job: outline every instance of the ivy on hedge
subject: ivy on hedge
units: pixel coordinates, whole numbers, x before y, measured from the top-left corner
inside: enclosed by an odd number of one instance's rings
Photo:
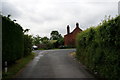
[[[118,16],[116,17],[111,19],[109,18],[108,20],[104,20],[101,24],[96,27],[92,27],[80,33],[77,37],[77,52],[76,57],[91,70],[91,71],[96,72],[103,78],[108,78],[110,80],[115,80],[119,79],[120,69],[120,16]]]

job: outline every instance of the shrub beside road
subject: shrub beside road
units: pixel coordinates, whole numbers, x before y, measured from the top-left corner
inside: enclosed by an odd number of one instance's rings
[[[76,55],[77,59],[85,65],[93,72],[103,78],[108,78],[110,80],[115,80],[119,79],[120,69],[120,57],[119,59],[120,53],[120,35],[120,16],[118,16],[116,17],[111,19],[109,18],[106,20],[105,20],[96,27],[92,27],[80,33],[77,37],[77,51]]]
[[[9,78],[16,73],[26,64],[33,58],[33,55],[31,55],[32,47],[32,36],[25,33],[25,32],[29,31],[29,29],[23,30],[23,28],[17,23],[15,23],[15,20],[11,20],[10,17],[10,15],[7,16],[9,17],[4,16],[0,15],[1,16],[2,16],[2,70],[3,74],[2,77],[5,78],[5,77]],[[7,69],[8,67],[8,71]]]

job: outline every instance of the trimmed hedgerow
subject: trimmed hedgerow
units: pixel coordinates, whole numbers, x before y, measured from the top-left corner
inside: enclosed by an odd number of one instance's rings
[[[13,21],[9,18],[4,16],[2,16],[2,61],[5,62],[3,61],[8,61],[8,63],[11,63],[18,59],[22,57],[24,52],[24,43],[23,45],[24,41],[23,30],[21,26]]]
[[[120,70],[120,39],[120,16],[118,16],[116,17],[111,19],[105,20],[100,24],[96,27],[92,27],[80,33],[77,37],[77,50],[76,57],[92,71],[96,73],[101,77],[104,78],[108,78],[110,80],[117,80],[119,78]]]

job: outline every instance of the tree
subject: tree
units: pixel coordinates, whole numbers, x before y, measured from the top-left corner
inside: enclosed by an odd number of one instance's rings
[[[61,33],[60,35],[58,31],[53,31],[52,30],[50,39],[53,40],[59,40],[57,39],[61,38]]]
[[[42,39],[41,37],[41,42],[45,44],[48,43],[49,38],[45,37],[43,37]]]
[[[41,37],[39,35],[35,35],[37,36],[33,37],[33,44],[36,45],[40,44],[41,42]]]
[[[57,40],[59,41],[57,41],[59,45],[64,45],[64,38],[62,36]]]
[[[41,42],[39,46],[38,44],[39,48],[44,49],[49,49],[53,48],[53,44],[50,42],[49,38],[45,36],[46,37],[42,37],[41,40]]]
[[[52,31],[51,34],[51,38],[49,39],[54,40],[58,40],[54,43],[54,47],[57,48],[62,45],[63,45],[64,41],[63,36],[62,38],[61,33],[60,35],[58,31]]]

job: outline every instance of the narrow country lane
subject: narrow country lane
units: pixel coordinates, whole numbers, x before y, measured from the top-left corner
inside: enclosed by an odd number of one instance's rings
[[[33,51],[36,53],[36,57],[20,72],[17,74],[17,78],[93,78],[93,76],[84,69],[86,68],[75,60],[74,59],[74,58],[68,53],[73,52],[76,50],[74,49],[58,49],[56,50],[41,50]]]

